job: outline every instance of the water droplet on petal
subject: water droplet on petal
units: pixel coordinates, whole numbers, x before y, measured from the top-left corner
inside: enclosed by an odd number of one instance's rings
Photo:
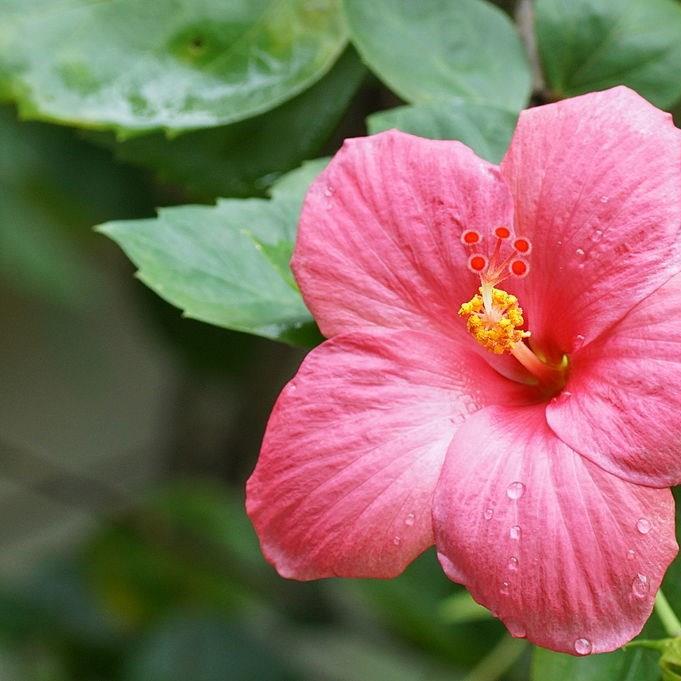
[[[393,539],[393,544],[396,546],[400,546],[400,545],[402,541],[400,537],[399,536],[395,536]]]
[[[577,654],[582,655],[589,655],[592,651],[592,644],[588,639],[584,638],[578,638],[574,643],[574,648]]]
[[[510,588],[510,584],[508,581],[504,581],[501,586],[500,589],[500,593],[503,595],[508,595],[509,593]]]
[[[585,340],[585,336],[581,334],[579,334],[575,336],[574,345],[574,349],[575,351],[581,348],[584,344]]]
[[[604,204],[609,202],[609,197],[604,195],[600,197],[600,202]]]
[[[642,534],[646,534],[651,531],[652,526],[649,520],[645,518],[640,518],[636,524],[637,530]]]
[[[328,185],[327,185],[324,190],[324,195],[327,197],[329,197],[333,195],[334,191],[332,187]]]
[[[633,549],[629,549],[627,552],[627,559],[629,560],[633,560],[634,556],[635,558],[636,551]]]
[[[596,229],[593,233],[591,239],[595,242],[596,242],[600,241],[603,235],[603,231],[598,229]]]
[[[519,561],[517,557],[513,556],[509,558],[508,565],[509,570],[516,571],[517,571],[519,563]]]
[[[516,525],[517,526],[512,526],[509,531],[509,535],[512,540],[520,540],[521,536],[521,530],[520,526]]]
[[[635,596],[639,598],[643,598],[649,593],[650,585],[648,577],[639,573],[637,574],[632,583],[632,591]]]
[[[413,526],[415,521],[415,514],[413,513],[409,513],[406,517],[404,522],[406,526]]]
[[[585,251],[581,248],[577,248],[575,252],[577,256],[582,257],[586,256],[585,255]]]
[[[516,500],[522,497],[525,491],[525,487],[523,483],[516,481],[511,483],[508,487],[506,492],[509,499]]]
[[[487,508],[484,512],[484,516],[485,520],[491,520],[493,517],[494,513],[493,509],[489,508]]]

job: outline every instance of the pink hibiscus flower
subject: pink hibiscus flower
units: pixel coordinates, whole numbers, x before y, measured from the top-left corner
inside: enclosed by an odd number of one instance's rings
[[[266,555],[282,576],[304,580],[333,576],[390,578],[434,543],[446,574],[502,620],[512,634],[562,652],[585,654],[614,650],[637,634],[650,614],[664,571],[677,552],[671,485],[681,482],[681,139],[669,116],[624,87],[523,111],[507,155],[499,167],[486,163],[460,142],[425,140],[395,131],[347,142],[308,191],[292,265],[303,296],[328,340],[310,353],[280,396],[269,421],[258,465],[248,483],[247,507]]]

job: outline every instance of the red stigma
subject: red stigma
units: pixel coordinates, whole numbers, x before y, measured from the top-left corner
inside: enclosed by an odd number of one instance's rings
[[[531,250],[531,243],[528,239],[524,238],[517,238],[513,244],[514,249],[518,252],[522,254],[528,254]]]
[[[468,262],[468,266],[471,271],[475,273],[480,273],[486,268],[487,264],[487,259],[482,255],[478,254],[474,254],[469,258]]]
[[[494,233],[496,237],[502,240],[506,240],[511,237],[511,233],[508,228],[504,226],[500,226],[495,229]]]
[[[481,234],[475,230],[467,230],[462,233],[461,238],[461,242],[465,245],[473,245],[479,243],[481,239]]]
[[[529,270],[529,266],[526,261],[519,259],[515,259],[510,264],[509,269],[512,274],[517,277],[523,277],[527,274]]]

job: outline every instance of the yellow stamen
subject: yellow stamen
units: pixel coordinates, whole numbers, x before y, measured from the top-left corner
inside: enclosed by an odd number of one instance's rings
[[[515,345],[530,336],[529,332],[521,329],[524,323],[523,312],[519,305],[516,297],[502,290],[483,284],[476,295],[469,301],[462,304],[459,310],[459,315],[465,318],[467,323],[467,329],[482,346],[496,354],[511,352]]]

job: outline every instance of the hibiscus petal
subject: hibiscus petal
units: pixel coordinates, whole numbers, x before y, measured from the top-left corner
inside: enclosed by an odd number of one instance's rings
[[[619,323],[597,341],[587,346],[573,357],[567,388],[547,407],[547,419],[550,426],[563,441],[604,468],[631,481],[656,486],[668,486],[681,484],[681,323],[681,276],[676,276],[642,302]]]
[[[322,174],[311,186],[304,204],[292,266],[304,298],[325,336],[331,337],[339,333],[376,327],[439,329],[451,333],[466,334],[457,312],[460,305],[470,299],[479,286],[479,278],[466,269],[470,250],[460,242],[463,230],[478,230],[488,248],[490,230],[500,225],[511,225],[513,214],[511,196],[496,167],[482,160],[460,142],[427,140],[393,130],[373,136],[347,140]]]
[[[678,551],[674,536],[674,504],[670,489],[655,489],[632,484],[602,470],[560,441],[546,425],[542,404],[526,408],[490,407],[472,416],[457,433],[449,449],[434,498],[434,532],[441,561],[450,579],[465,584],[475,599],[493,611],[515,636],[525,636],[535,644],[573,654],[613,651],[638,634],[650,613],[665,570]]]
[[[491,402],[514,402],[522,398],[522,387],[497,375],[479,356],[455,349],[447,338],[419,332],[400,331],[340,336],[320,346],[308,355],[297,374],[280,395],[268,424],[258,464],[247,486],[247,509],[258,534],[264,554],[283,576],[301,579],[335,576],[390,577],[399,574],[415,557],[432,544],[431,499],[444,456],[455,428],[472,412]]]
[[[531,272],[516,288],[537,346],[557,358],[596,336],[681,269],[681,131],[675,128],[670,115],[659,110],[625,86],[523,111],[502,168],[514,195],[516,229],[532,240]]]

